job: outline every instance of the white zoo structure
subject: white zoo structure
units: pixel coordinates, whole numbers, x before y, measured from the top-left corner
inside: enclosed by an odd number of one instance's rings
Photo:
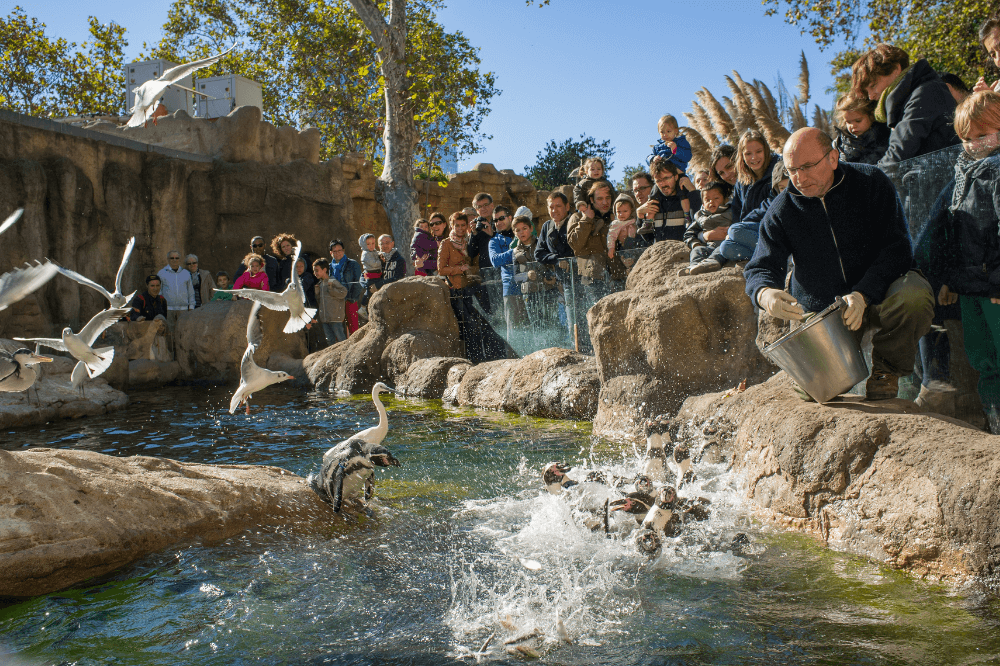
[[[197,95],[197,115],[202,118],[215,118],[227,116],[231,111],[240,106],[254,106],[262,110],[263,105],[261,84],[236,74],[227,74],[221,76],[201,78],[197,80],[197,92],[202,94]]]

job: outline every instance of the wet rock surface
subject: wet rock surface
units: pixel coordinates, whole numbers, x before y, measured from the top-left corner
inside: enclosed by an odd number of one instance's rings
[[[248,528],[296,526],[340,520],[310,489],[305,479],[276,467],[256,465],[202,465],[142,456],[120,458],[88,451],[35,448],[17,452],[0,451],[0,550],[0,596],[15,597],[32,596],[56,591],[108,572],[168,546],[186,542],[223,540]]]
[[[414,361],[422,358],[459,356],[460,352],[457,321],[451,308],[449,292],[443,281],[433,277],[411,277],[386,285],[371,298],[368,305],[369,321],[346,340],[306,357],[302,365],[313,386],[360,393],[368,392],[374,383],[381,381],[391,383],[403,375]]]
[[[594,433],[614,438],[638,436],[642,419],[657,414],[675,412],[687,396],[737,385],[741,380],[760,381],[774,371],[756,348],[757,322],[751,302],[744,293],[745,283],[740,268],[728,267],[719,272],[691,277],[677,277],[677,270],[688,264],[689,250],[679,241],[667,241],[654,244],[641,256],[627,279],[626,290],[603,298],[588,311],[588,320],[601,380],[601,394],[594,424]]]
[[[465,372],[455,393],[456,403],[461,404],[550,418],[591,419],[598,408],[596,402],[600,386],[595,358],[560,348],[550,348],[533,353],[521,359],[510,359],[478,364]]]
[[[699,433],[707,422],[729,445],[733,467],[745,475],[748,496],[764,516],[781,526],[813,533],[832,547],[866,556],[921,575],[950,580],[994,573],[1000,561],[993,539],[1000,526],[1000,462],[996,455],[999,439],[952,418],[923,412],[916,404],[901,399],[865,403],[857,396],[845,396],[824,405],[803,402],[792,393],[789,378],[781,372],[766,382],[741,392],[717,393],[688,398],[676,419]]]

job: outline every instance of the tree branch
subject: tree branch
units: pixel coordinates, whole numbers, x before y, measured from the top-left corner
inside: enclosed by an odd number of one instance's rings
[[[380,11],[372,0],[348,0],[351,4],[372,36],[380,54],[387,54],[391,52],[391,45],[388,37],[390,28]],[[395,7],[396,3],[401,1],[405,6],[405,0],[392,0],[392,10],[391,18],[396,14]],[[405,10],[402,14],[405,18]]]

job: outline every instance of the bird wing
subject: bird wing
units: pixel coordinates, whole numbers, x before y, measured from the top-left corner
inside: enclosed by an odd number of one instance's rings
[[[271,310],[280,311],[288,311],[287,301],[282,293],[268,292],[255,289],[240,289],[238,290],[216,290],[216,292],[235,294],[243,298],[257,302]]]
[[[110,308],[100,312],[93,317],[91,319],[78,334],[79,338],[89,346],[91,347],[101,333],[129,313],[130,308]]]
[[[13,355],[5,351],[0,351],[0,382],[15,374],[21,365],[13,358]]]
[[[117,294],[121,294],[122,290],[121,285],[124,273],[135,245],[135,237],[132,236],[125,249],[121,263],[115,281],[115,289]]]
[[[296,269],[297,263],[299,259],[302,247],[302,242],[298,240],[292,265],[290,285],[299,298],[303,303],[305,302],[304,293],[298,273]]]
[[[255,302],[250,314],[247,327],[247,340],[249,347],[255,351],[262,341],[262,328],[258,316],[261,306],[260,302]]]
[[[55,350],[68,352],[69,351],[62,339],[40,338],[14,338],[14,340],[26,342],[31,342],[48,347]]]
[[[201,68],[208,66],[213,64],[233,50],[237,44],[234,44],[230,49],[216,55],[179,65],[165,71],[157,80],[163,82],[169,85],[176,82]]]
[[[144,83],[134,89],[135,95],[135,101],[132,115],[126,125],[126,127],[140,127],[144,125],[155,101],[168,85],[158,80],[151,80]],[[151,98],[149,102],[144,101],[147,97]]]
[[[58,266],[50,261],[43,264],[38,264],[21,269],[15,269],[8,273],[0,275],[0,310],[4,309],[10,305],[19,301],[45,284],[58,272]]]
[[[82,285],[89,287],[102,295],[110,302],[113,296],[102,286],[90,279],[70,269],[58,265],[58,272]]]
[[[1,223],[0,224],[0,235],[9,228],[20,219],[24,209],[20,208],[13,212],[10,216]]]

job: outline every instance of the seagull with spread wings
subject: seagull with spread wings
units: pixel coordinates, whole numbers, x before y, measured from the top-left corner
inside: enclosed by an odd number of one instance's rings
[[[58,266],[47,261],[44,265],[36,261],[34,266],[29,264],[24,268],[16,268],[11,271],[0,276],[0,310],[4,310],[9,306],[19,301],[45,284],[58,272]],[[12,227],[20,218],[24,209],[20,207],[0,224],[0,234]]]
[[[109,293],[104,287],[72,270],[60,266],[57,271],[82,285],[92,288],[103,296],[109,301],[112,308],[120,308],[131,302],[136,292],[127,296],[123,295],[121,286],[123,275],[135,245],[134,235],[128,242],[116,277],[114,294]]]
[[[163,72],[159,78],[147,81],[133,89],[135,100],[132,116],[125,127],[141,127],[150,119],[157,103],[164,91],[171,85],[194,93],[195,91],[179,86],[176,82],[191,74],[199,69],[213,64],[232,51],[236,47],[235,43],[229,50],[219,54],[176,66]]]
[[[225,290],[216,290],[216,293],[230,293],[256,302],[271,310],[280,311],[289,311],[290,317],[283,330],[284,333],[292,333],[300,331],[310,322],[317,312],[315,308],[305,308],[305,294],[298,274],[294,267],[298,261],[302,247],[302,241],[298,241],[294,257],[289,284],[283,292],[278,293],[253,289]]]
[[[250,413],[249,401],[254,393],[272,384],[292,379],[291,375],[282,371],[272,371],[258,366],[252,356],[262,341],[262,331],[258,315],[261,307],[261,303],[255,303],[252,308],[247,325],[247,339],[248,345],[241,362],[241,379],[240,384],[230,403],[230,414],[234,413],[241,404],[246,404],[246,414]]]
[[[85,364],[90,379],[100,375],[110,367],[114,356],[114,346],[95,349],[92,346],[102,332],[129,313],[129,308],[111,308],[98,313],[81,330],[79,334],[74,334],[70,327],[63,328],[61,339],[39,338],[15,338],[15,340],[36,343],[60,351],[68,352],[75,358]]]

